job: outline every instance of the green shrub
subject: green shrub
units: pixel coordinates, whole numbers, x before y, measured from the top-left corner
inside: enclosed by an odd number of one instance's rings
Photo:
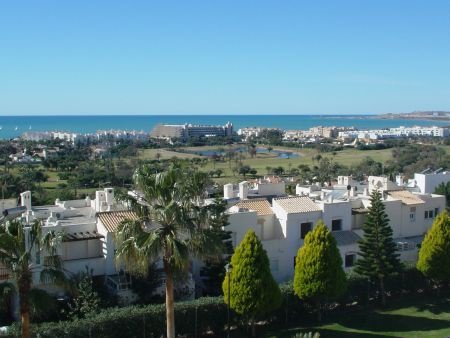
[[[95,337],[101,338],[142,337],[144,333],[146,337],[159,337],[164,336],[166,331],[165,322],[165,308],[163,304],[143,306],[131,306],[123,308],[111,308],[98,313],[89,315],[85,318],[62,322],[37,324],[32,326],[32,335],[43,338],[66,337],[76,338]],[[227,319],[227,309],[222,297],[204,298],[193,301],[177,303],[175,307],[175,319],[178,334],[194,336],[196,330],[198,335],[202,332],[212,331],[219,335],[223,329]],[[14,325],[8,334],[15,336],[19,335],[20,329],[19,325]]]

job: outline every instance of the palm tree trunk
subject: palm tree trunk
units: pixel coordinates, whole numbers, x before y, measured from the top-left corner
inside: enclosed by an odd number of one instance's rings
[[[29,306],[29,302],[28,295],[31,288],[31,276],[26,273],[23,277],[18,280],[19,297],[22,332],[22,338],[30,338],[30,327]]]
[[[175,327],[174,306],[174,296],[173,281],[173,277],[172,272],[167,262],[164,262],[164,268],[166,276],[166,310],[167,334],[167,338],[175,338]]]
[[[22,312],[22,309],[21,311],[21,316],[22,334],[22,338],[29,338],[30,336],[30,323],[29,312]]]

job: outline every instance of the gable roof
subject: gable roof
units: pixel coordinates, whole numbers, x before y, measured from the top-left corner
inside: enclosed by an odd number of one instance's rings
[[[277,198],[272,201],[277,204],[288,213],[302,213],[316,211],[321,211],[321,209],[312,199],[307,196],[300,196],[296,197],[287,197]]]
[[[388,195],[395,199],[401,200],[403,204],[407,205],[411,205],[424,204],[425,202],[416,195],[407,190],[401,190],[399,191],[391,191],[387,192]]]
[[[271,206],[269,202],[265,199],[249,199],[245,200],[240,200],[235,206],[239,207],[240,208],[252,210],[257,212],[257,215],[261,216],[274,214],[271,208]]]
[[[108,232],[112,233],[116,232],[118,227],[123,221],[127,219],[132,220],[138,220],[138,216],[132,211],[126,210],[124,211],[116,211],[98,212],[97,215],[100,220]]]

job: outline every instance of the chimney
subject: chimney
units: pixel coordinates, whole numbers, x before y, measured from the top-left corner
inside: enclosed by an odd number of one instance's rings
[[[239,184],[239,198],[242,200],[247,199],[248,193],[248,182],[244,181],[240,183]]]
[[[234,197],[233,188],[233,184],[225,184],[223,188],[224,190],[224,199],[230,199]]]
[[[106,188],[104,189],[105,193],[105,197],[107,206],[107,211],[111,211],[114,203],[114,189],[112,188]]]
[[[31,192],[30,191],[26,191],[20,194],[21,198],[21,206],[25,206],[27,210],[27,211],[32,210],[31,196]]]

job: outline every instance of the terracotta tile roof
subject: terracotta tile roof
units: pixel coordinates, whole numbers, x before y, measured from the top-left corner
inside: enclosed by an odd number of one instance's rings
[[[387,192],[388,195],[395,199],[401,200],[403,204],[407,205],[411,205],[424,204],[425,202],[416,195],[415,195],[409,191],[405,190],[401,190],[399,191],[391,191]]]
[[[273,214],[270,203],[265,199],[248,199],[246,200],[242,200],[238,202],[235,206],[239,207],[240,208],[252,210],[257,212],[257,215],[269,215]]]
[[[321,211],[321,209],[312,199],[307,196],[301,196],[297,197],[289,197],[277,198],[272,201],[276,203],[288,213],[302,213],[314,211]]]
[[[117,211],[99,212],[96,214],[108,232],[114,233],[122,222],[127,219],[133,220],[137,220],[139,218],[138,217],[135,213],[131,211],[126,210],[124,211]]]

